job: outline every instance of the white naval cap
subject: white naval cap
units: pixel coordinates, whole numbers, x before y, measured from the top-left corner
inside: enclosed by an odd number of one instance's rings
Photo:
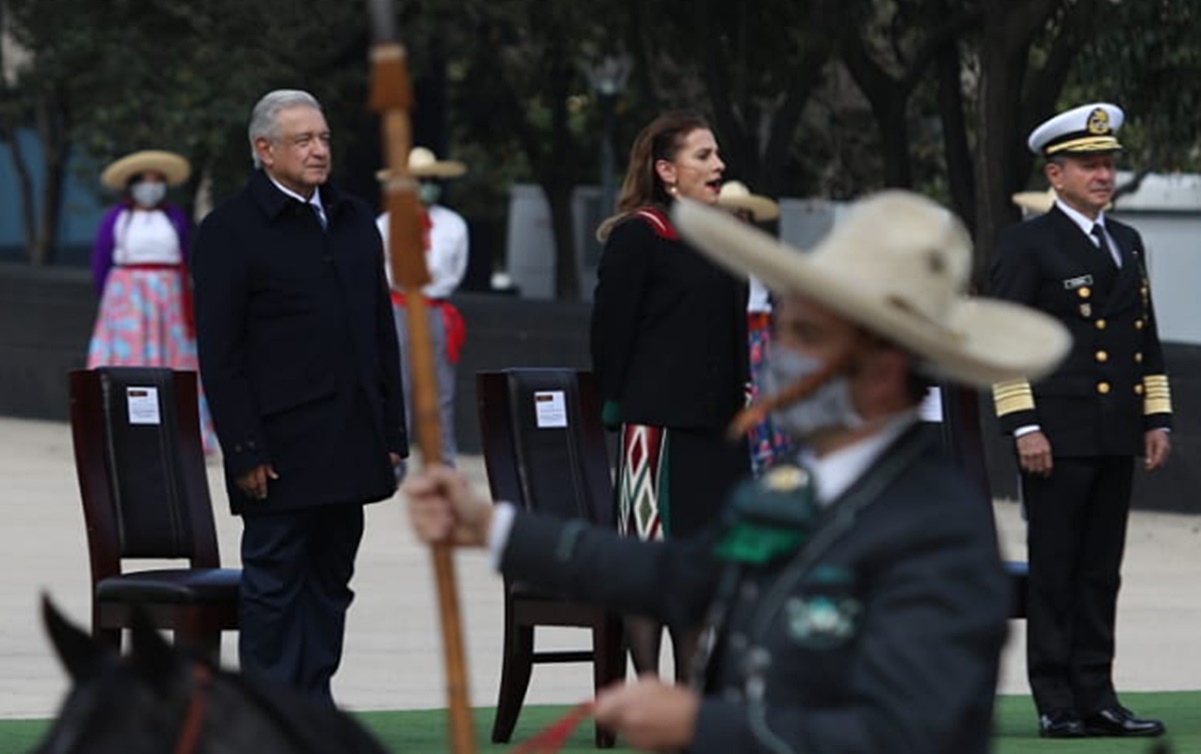
[[[1042,123],[1031,133],[1027,144],[1034,154],[1049,157],[1059,154],[1094,152],[1107,152],[1121,150],[1122,146],[1115,138],[1124,121],[1124,111],[1119,107],[1109,103],[1093,103],[1080,106],[1059,114]]]

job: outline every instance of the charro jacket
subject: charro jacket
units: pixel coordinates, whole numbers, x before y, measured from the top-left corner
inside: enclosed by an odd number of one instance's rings
[[[704,620],[717,630],[714,648],[703,674],[704,695],[690,749],[694,754],[839,752],[843,754],[982,754],[988,751],[999,654],[1005,637],[1011,594],[999,557],[991,507],[949,464],[926,429],[916,427],[898,439],[842,496],[826,507],[804,531],[799,548],[765,564],[732,563],[719,557],[716,547],[731,520],[696,538],[643,543],[605,530],[517,513],[500,565],[508,578],[535,583],[626,612],[648,615],[671,626],[696,626]],[[749,497],[779,494],[765,478]]]

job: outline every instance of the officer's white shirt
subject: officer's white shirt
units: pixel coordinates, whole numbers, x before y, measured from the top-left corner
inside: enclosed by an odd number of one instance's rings
[[[1100,224],[1108,242],[1109,252],[1116,266],[1120,268],[1123,264],[1117,246],[1106,225],[1104,212],[1099,212],[1097,217],[1094,221],[1057,198],[1054,204],[1076,224],[1080,227],[1082,231],[1094,245],[1099,248],[1099,242],[1092,233],[1093,224]]]

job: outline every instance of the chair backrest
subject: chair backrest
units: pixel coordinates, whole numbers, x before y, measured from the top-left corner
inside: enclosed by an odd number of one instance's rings
[[[519,368],[477,373],[477,394],[484,457],[493,499],[509,501],[530,510],[565,518],[583,518],[601,526],[614,526],[613,488],[600,404],[592,373],[564,368]]]
[[[200,433],[195,372],[144,367],[108,367],[73,371],[70,376],[71,422],[76,466],[86,522],[94,581],[120,572],[120,558],[187,558],[193,567],[219,567],[219,555]]]

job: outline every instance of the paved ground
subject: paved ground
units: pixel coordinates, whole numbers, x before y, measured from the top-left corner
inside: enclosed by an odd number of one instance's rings
[[[69,430],[65,424],[0,418],[0,707],[0,718],[51,716],[67,683],[49,651],[36,617],[38,594],[45,591],[82,624],[89,614],[86,543],[71,454]],[[344,666],[335,681],[335,693],[343,704],[353,709],[430,708],[446,706],[436,608],[427,550],[413,542],[398,500],[371,506],[355,584],[358,598],[351,612]],[[1118,680],[1121,688],[1131,690],[1201,689],[1201,587],[1201,518],[1139,512],[1132,516],[1120,613]],[[493,705],[499,676],[502,616],[501,587],[481,553],[460,554],[457,567],[467,639],[472,704]],[[535,668],[528,700],[535,703],[572,703],[590,695],[590,672],[583,665]],[[239,522],[228,513],[216,466],[209,469],[223,556],[228,564],[236,565]],[[1025,694],[1020,623],[1005,656],[1001,691]],[[1012,503],[1001,502],[995,506],[1008,556],[1022,559],[1022,524]],[[568,646],[588,641],[583,631],[562,629],[540,635],[546,646]],[[482,462],[470,456],[460,464],[483,484]],[[226,638],[226,660],[233,660],[232,643]]]

